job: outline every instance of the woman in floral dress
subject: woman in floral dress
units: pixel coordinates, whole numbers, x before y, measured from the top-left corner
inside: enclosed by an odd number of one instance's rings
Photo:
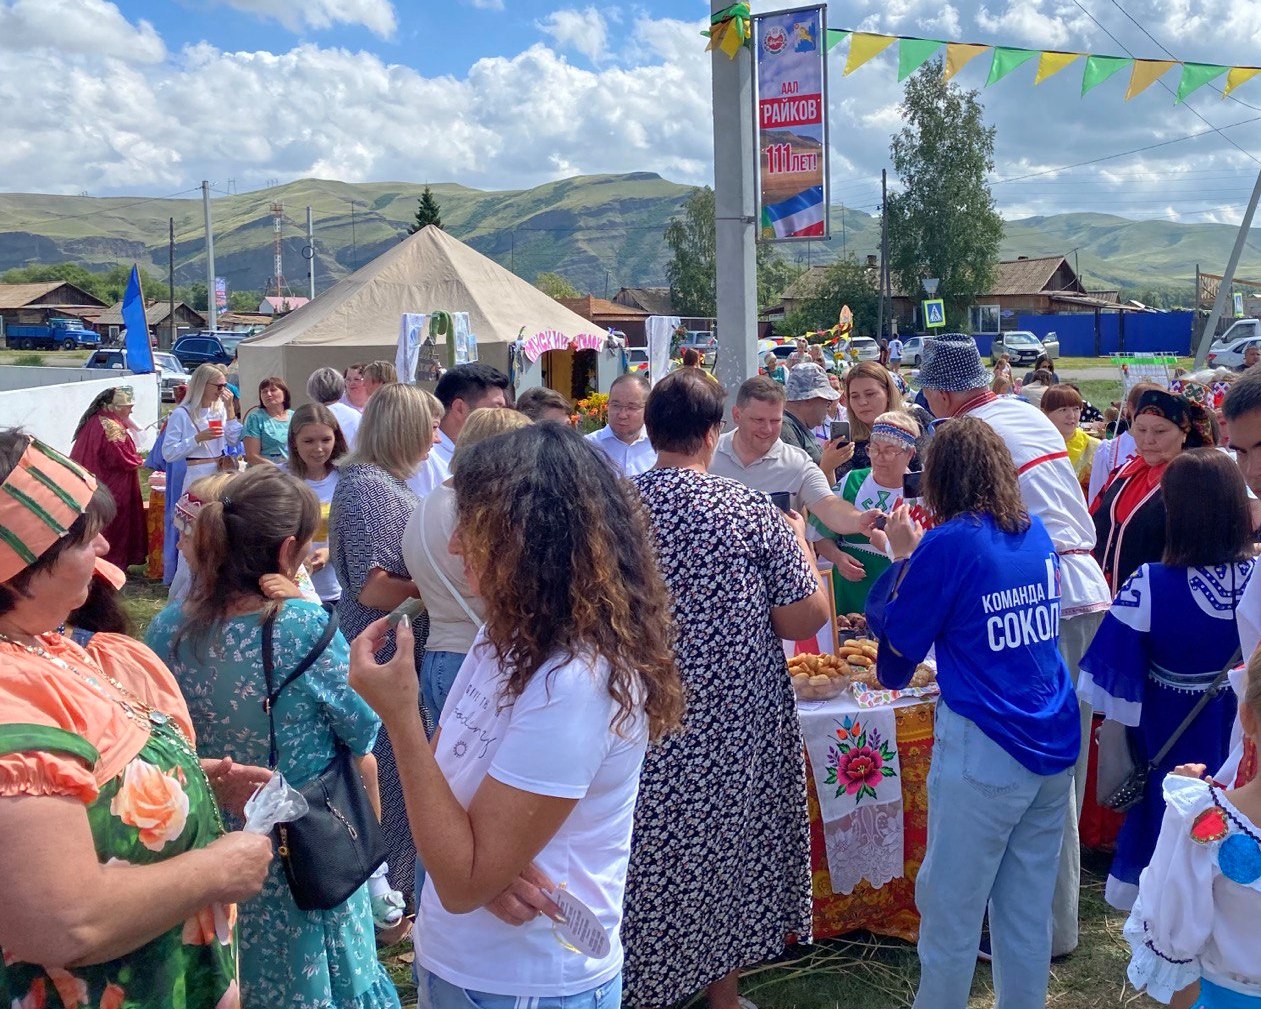
[[[257,894],[272,854],[269,838],[225,832],[213,788],[223,787],[222,762],[199,760],[187,710],[171,675],[145,646],[115,634],[97,634],[90,654],[56,630],[85,601],[97,560],[109,550],[100,531],[114,515],[110,497],[84,469],[20,432],[0,431],[0,463],[5,493],[0,493],[0,834],[0,874],[6,888],[0,910],[0,1005],[22,1009],[51,1006],[145,1009],[231,1009],[240,1005],[235,966],[235,902]]]
[[[319,521],[319,502],[304,484],[272,467],[257,467],[233,479],[218,501],[205,504],[197,517],[194,546],[196,581],[187,601],[166,608],[149,628],[148,642],[169,664],[188,699],[193,721],[204,744],[244,764],[267,764],[269,749],[269,719],[262,702],[267,692],[263,672],[263,622],[274,613],[274,664],[278,673],[295,667],[319,641],[330,616],[317,603],[290,597],[278,605],[268,597],[299,594],[292,583]],[[295,904],[279,861],[272,866],[259,899],[240,912],[241,991],[246,1007],[301,1007],[305,1009],[395,1009],[400,1001],[377,957],[368,886],[360,887],[344,904],[327,911],[301,911]],[[375,765],[370,755],[380,722],[348,685],[348,646],[339,631],[307,672],[282,693],[274,706],[280,769],[292,786],[302,788],[329,765],[339,740],[360,758],[370,794],[375,794]]]
[[[827,620],[830,604],[813,565],[800,516],[783,517],[764,495],[706,472],[720,433],[725,392],[698,371],[683,368],[656,385],[649,399],[645,419],[658,467],[634,479],[648,513],[661,569],[672,596],[677,629],[675,657],[688,697],[683,730],[649,749],[642,772],[625,901],[625,989],[630,1005],[665,1006],[707,987],[713,1009],[736,1009],[738,970],[780,954],[789,935],[808,940],[811,928],[811,886],[803,745],[781,640],[810,638]]]

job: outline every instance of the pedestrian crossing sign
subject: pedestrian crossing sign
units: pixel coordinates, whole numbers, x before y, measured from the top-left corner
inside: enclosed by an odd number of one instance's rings
[[[943,299],[931,299],[922,301],[922,308],[925,328],[943,328],[946,324],[945,318],[944,303]]]

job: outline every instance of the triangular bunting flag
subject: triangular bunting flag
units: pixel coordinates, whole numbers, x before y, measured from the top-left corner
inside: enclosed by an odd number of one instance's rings
[[[1035,81],[1035,85],[1040,83],[1062,70],[1073,62],[1080,58],[1084,54],[1053,51],[1044,51],[1041,55]]]
[[[850,31],[837,29],[828,29],[826,33],[826,52],[830,52],[841,42],[850,35]]]
[[[1120,57],[1090,55],[1087,59],[1083,75],[1082,90],[1083,95],[1132,63],[1132,59]]]
[[[852,33],[849,54],[843,74],[848,75],[884,50],[897,39],[893,36],[879,35],[868,33]]]
[[[986,45],[963,43],[947,43],[946,50],[946,63],[944,77],[947,81],[954,76],[970,61],[992,47]]]
[[[927,62],[941,47],[942,41],[913,38],[904,38],[900,40],[899,51],[899,61],[898,82],[903,81]]]
[[[1200,63],[1184,63],[1181,77],[1177,91],[1176,103],[1182,102],[1195,91],[1224,74],[1230,69],[1226,66]]]
[[[985,86],[989,86],[998,81],[1023,64],[1039,54],[1037,51],[1020,48],[999,46],[995,48],[989,75]]]
[[[1163,61],[1139,59],[1134,61],[1129,84],[1123,98],[1128,101],[1143,91],[1176,64],[1174,61]]]
[[[1234,89],[1261,73],[1261,68],[1253,67],[1232,67],[1229,72],[1226,85],[1223,94],[1223,98],[1231,94]]]

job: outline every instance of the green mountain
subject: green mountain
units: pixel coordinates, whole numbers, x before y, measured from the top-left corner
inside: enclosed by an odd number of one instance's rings
[[[545,271],[561,273],[581,290],[610,295],[622,286],[664,284],[667,253],[661,234],[691,190],[652,173],[574,177],[526,190],[485,192],[454,184],[431,185],[448,231],[528,280]],[[281,235],[284,272],[293,294],[306,292],[306,207],[314,213],[316,286],[322,291],[405,237],[423,187],[413,183],[350,183],[308,179],[273,188],[211,199],[217,271],[233,290],[266,289],[273,275],[274,205],[283,205]],[[204,231],[201,199],[101,198],[0,193],[0,271],[35,264],[76,262],[96,271],[136,260],[160,276],[166,275],[168,220],[174,218],[177,284],[205,282]],[[1076,258],[1090,288],[1190,292],[1197,262],[1208,272],[1220,273],[1236,234],[1234,226],[1133,220],[1105,214],[1065,214],[1008,221],[1002,251],[1005,258],[1063,253]],[[833,207],[831,241],[784,245],[781,255],[804,264],[825,262],[845,253],[859,258],[879,251],[879,219],[852,210]],[[1244,277],[1261,277],[1261,253],[1249,247],[1239,272]]]

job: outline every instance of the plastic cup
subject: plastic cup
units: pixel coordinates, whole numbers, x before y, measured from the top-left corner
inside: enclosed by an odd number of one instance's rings
[[[208,420],[208,430],[217,437],[221,437],[223,435],[224,427],[224,420],[217,418]]]

